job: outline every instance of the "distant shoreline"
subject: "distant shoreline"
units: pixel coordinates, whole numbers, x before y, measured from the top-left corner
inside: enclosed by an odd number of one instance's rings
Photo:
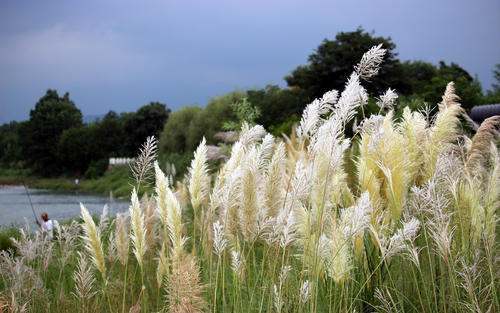
[[[21,172],[11,171],[0,171],[0,186],[4,186],[25,185],[32,188],[60,191],[90,193],[107,196],[111,193],[117,199],[128,199],[133,188],[130,182],[130,176],[128,168],[117,168],[107,172],[101,177],[93,179],[79,179],[79,183],[75,185],[75,178],[64,177],[46,178],[25,175]]]

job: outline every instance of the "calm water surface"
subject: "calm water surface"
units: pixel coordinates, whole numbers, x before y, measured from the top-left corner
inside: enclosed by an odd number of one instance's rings
[[[101,196],[66,192],[62,193],[46,190],[29,188],[28,191],[35,210],[38,216],[44,211],[48,213],[50,218],[55,219],[59,221],[79,216],[80,212],[79,202],[83,203],[91,214],[100,214],[104,205],[107,204],[111,215],[127,210],[129,205],[128,202]],[[31,208],[27,192],[23,186],[0,186],[0,226],[11,225],[25,225],[25,219],[34,225],[34,217]]]

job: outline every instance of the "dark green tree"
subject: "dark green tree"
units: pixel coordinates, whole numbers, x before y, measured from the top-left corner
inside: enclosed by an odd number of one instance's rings
[[[493,72],[495,82],[492,85],[492,90],[493,92],[500,93],[500,63],[498,64],[496,64],[494,69]]]
[[[71,128],[82,126],[82,115],[80,111],[70,99],[69,94],[65,93],[61,98],[56,91],[49,89],[43,97],[36,103],[35,108],[30,111],[30,118],[26,126],[22,128],[23,148],[23,154],[29,166],[37,173],[44,176],[53,176],[61,174],[63,169],[59,161],[58,144],[61,136],[64,131]]]
[[[21,165],[19,163],[23,158],[21,146],[20,129],[27,122],[19,122],[13,121],[0,126],[0,164],[10,167]]]
[[[400,62],[396,58],[395,45],[390,38],[378,37],[371,33],[366,32],[361,27],[356,30],[351,32],[341,32],[337,34],[334,40],[325,39],[314,52],[308,57],[308,64],[297,67],[291,74],[285,77],[288,86],[294,89],[300,89],[304,94],[308,102],[319,97],[324,93],[332,89],[342,90],[348,77],[352,72],[354,67],[359,61],[364,53],[375,45],[382,44],[387,51],[383,65],[380,70],[378,75],[370,82],[365,85],[371,93],[379,94],[385,91],[389,87],[399,90],[403,90],[407,88],[402,75]]]
[[[74,176],[80,176],[85,173],[92,160],[96,158],[96,154],[102,153],[98,147],[94,146],[94,134],[95,125],[67,129],[63,132],[59,140],[58,149],[60,164],[63,168],[65,173]]]
[[[124,130],[127,135],[126,148],[125,148],[127,156],[132,156],[136,155],[138,150],[144,142],[148,136],[154,136],[158,138],[169,116],[170,112],[166,105],[159,102],[152,102],[139,108],[137,112],[126,117],[124,121]]]
[[[95,124],[93,138],[94,136],[93,144],[98,151],[96,151],[95,159],[100,159],[112,157],[122,157],[120,156],[128,155],[124,143],[127,142],[127,136],[124,129],[124,115],[119,115],[113,111],[109,111],[99,122]]]
[[[419,88],[413,89],[413,94],[418,95],[431,104],[435,104],[440,102],[447,84],[452,81],[455,83],[456,93],[461,98],[460,102],[463,108],[469,110],[475,105],[481,104],[482,100],[482,89],[478,80],[474,78],[464,69],[455,63],[447,64],[441,60],[435,74],[430,80],[425,80],[419,83]]]
[[[249,102],[253,105],[258,108],[261,113],[256,123],[263,125],[265,128],[270,129],[288,120],[292,116],[299,116],[307,104],[307,99],[299,90],[289,89],[283,89],[275,85],[267,85],[264,89],[252,90],[247,90],[247,97]]]

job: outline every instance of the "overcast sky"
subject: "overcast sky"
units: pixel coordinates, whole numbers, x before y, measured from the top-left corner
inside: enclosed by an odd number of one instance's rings
[[[62,94],[67,90],[84,115],[102,114],[112,109],[119,112],[136,110],[140,106],[150,101],[162,101],[173,109],[189,104],[205,105],[211,97],[236,89],[262,87],[270,83],[284,85],[283,77],[299,64],[304,64],[308,56],[324,38],[333,38],[338,31],[352,31],[360,26],[379,35],[393,37],[401,60],[416,59],[434,62],[441,60],[457,62],[480,80],[484,89],[491,88],[493,64],[500,63],[500,0],[348,0],[342,1],[300,0],[198,0],[145,0],[141,1],[115,0],[56,1],[46,0],[0,0],[0,123],[14,119],[19,120],[28,118],[29,111],[48,88],[55,88]]]

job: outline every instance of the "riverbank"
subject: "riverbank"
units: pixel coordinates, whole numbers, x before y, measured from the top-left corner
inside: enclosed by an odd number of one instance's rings
[[[26,185],[32,188],[53,190],[58,191],[74,191],[108,195],[112,193],[115,198],[128,198],[133,188],[131,182],[130,171],[128,167],[117,167],[107,171],[102,177],[95,179],[80,179],[79,183],[75,185],[75,179],[66,177],[52,178],[43,178],[31,176],[27,171],[20,170],[0,169],[0,185]]]

